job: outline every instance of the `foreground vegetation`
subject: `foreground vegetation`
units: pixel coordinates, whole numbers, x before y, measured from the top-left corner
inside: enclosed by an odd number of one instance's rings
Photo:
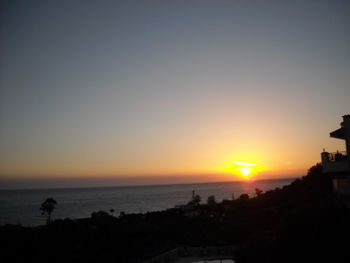
[[[1,258],[8,262],[24,261],[39,262],[139,262],[178,246],[238,245],[236,257],[237,262],[325,262],[347,262],[347,239],[350,235],[350,211],[338,202],[331,192],[331,180],[321,173],[321,168],[319,164],[311,168],[306,176],[281,189],[277,189],[263,193],[259,192],[256,197],[250,198],[246,195],[236,200],[216,203],[214,198],[204,206],[194,202],[184,208],[175,208],[160,212],[152,212],[144,214],[123,214],[117,217],[105,212],[97,212],[92,214],[91,218],[75,220],[69,219],[52,221],[47,226],[32,227],[24,227],[17,225],[0,226],[0,246],[2,250]]]

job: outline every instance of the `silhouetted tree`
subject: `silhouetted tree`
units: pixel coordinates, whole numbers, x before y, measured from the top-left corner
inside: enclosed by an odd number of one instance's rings
[[[107,212],[100,210],[102,211],[94,212],[91,214],[91,218],[99,218],[108,217],[110,216]]]
[[[120,218],[125,216],[125,212],[123,211],[121,211],[119,215]]]
[[[255,192],[256,196],[260,196],[263,192],[260,188],[255,188]]]
[[[322,165],[321,163],[317,163],[317,164],[311,167],[308,171],[307,176],[318,176],[322,174]]]
[[[241,200],[249,200],[249,195],[247,194],[241,194],[239,198]]]
[[[209,196],[208,195],[207,204],[210,205],[215,205],[217,203],[215,199],[215,196],[213,195]]]
[[[114,215],[115,210],[113,209],[111,209],[109,210],[112,216]]]
[[[200,196],[195,194],[195,190],[193,190],[192,193],[192,197],[191,201],[188,202],[188,205],[196,205],[196,206],[200,204],[201,200],[201,197]]]
[[[47,198],[41,205],[40,210],[42,213],[42,215],[45,215],[47,219],[47,223],[48,225],[51,221],[51,215],[54,210],[56,205],[57,205],[57,201],[55,199],[51,198]]]
[[[199,205],[201,201],[201,197],[199,195],[195,195],[193,199],[193,203],[196,205]]]

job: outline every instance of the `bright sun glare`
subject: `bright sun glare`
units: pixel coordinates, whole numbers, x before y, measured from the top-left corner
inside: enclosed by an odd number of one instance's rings
[[[254,169],[256,166],[256,164],[245,162],[243,162],[235,161],[236,170],[245,178],[250,178]]]
[[[256,163],[239,161],[227,161],[224,169],[225,173],[228,173],[235,176],[238,176],[244,179],[244,180],[248,180],[252,178],[258,173],[262,170],[262,169],[261,165],[257,165]]]
[[[248,168],[243,168],[242,167],[241,172],[244,176],[248,176],[250,174],[251,170]]]

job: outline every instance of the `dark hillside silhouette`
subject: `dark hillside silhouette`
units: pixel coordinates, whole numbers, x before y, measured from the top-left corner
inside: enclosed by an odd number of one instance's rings
[[[237,245],[236,262],[314,262],[328,260],[328,262],[346,262],[342,259],[347,258],[347,239],[350,234],[350,211],[341,205],[333,195],[329,178],[320,172],[320,164],[310,169],[307,175],[280,189],[271,190],[251,198],[246,194],[235,200],[227,200],[215,204],[212,199],[208,204],[190,204],[190,209],[175,208],[164,211],[141,214],[122,214],[116,217],[105,211],[94,212],[90,218],[73,220],[74,219],[55,220],[50,225],[35,227],[24,227],[17,225],[0,226],[0,243],[3,262],[29,261],[38,262],[71,262],[140,262],[177,247]]]

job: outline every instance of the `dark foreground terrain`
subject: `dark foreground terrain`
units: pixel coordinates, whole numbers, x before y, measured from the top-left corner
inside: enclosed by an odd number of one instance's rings
[[[180,246],[194,246],[237,245],[236,262],[349,262],[348,253],[348,241],[350,237],[350,212],[331,191],[331,180],[320,172],[322,168],[318,165],[311,168],[306,176],[285,187],[262,193],[253,198],[243,195],[238,200],[201,205],[191,204],[186,207],[170,209],[166,211],[141,214],[123,214],[117,217],[104,212],[93,213],[91,218],[75,220],[69,219],[54,221],[46,226],[32,227],[25,227],[18,225],[10,225],[0,226],[1,262],[141,262],[161,253]]]

